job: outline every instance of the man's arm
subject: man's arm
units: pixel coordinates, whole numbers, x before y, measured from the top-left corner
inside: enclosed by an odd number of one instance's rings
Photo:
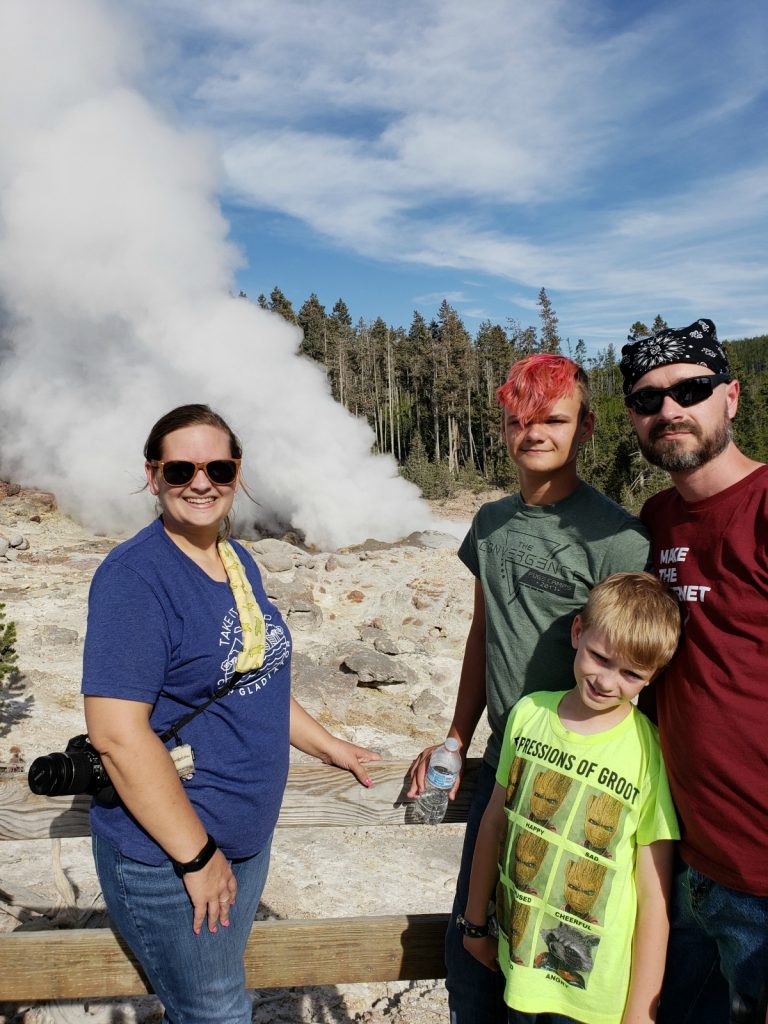
[[[472,924],[483,925],[487,922],[489,901],[494,894],[499,875],[498,868],[499,848],[506,835],[507,823],[504,809],[506,796],[505,788],[496,783],[480,824],[472,864],[468,900],[463,916]],[[463,940],[465,949],[489,970],[498,971],[498,941],[488,936],[481,938],[472,938],[465,936]]]
[[[648,845],[638,846],[636,865],[637,913],[633,939],[631,972],[628,998],[621,1024],[652,1024],[656,1019],[657,1007],[663,979],[669,930],[669,899],[671,886],[674,844],[672,840],[660,840]]]
[[[481,582],[475,579],[473,617],[466,643],[455,709],[448,736],[456,738],[459,744],[459,750],[464,761],[476,727],[486,706],[486,631],[485,602]],[[406,797],[413,798],[422,792],[430,756],[438,744],[424,749],[413,762],[410,769],[411,785]],[[454,799],[460,785],[461,775],[448,796]]]

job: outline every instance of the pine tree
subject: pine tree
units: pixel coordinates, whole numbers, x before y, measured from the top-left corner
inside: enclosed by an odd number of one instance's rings
[[[325,308],[319,301],[317,294],[313,292],[299,310],[297,321],[303,332],[303,338],[299,348],[302,353],[319,362],[328,365],[328,333],[326,327],[326,315]]]
[[[540,352],[554,354],[561,354],[561,340],[557,329],[558,320],[546,291],[543,286],[539,292],[538,303],[540,311],[539,316],[541,321],[540,344]]]
[[[331,316],[327,318],[326,325],[328,344],[327,370],[334,398],[347,408],[349,397],[349,371],[354,343],[354,335],[351,316],[345,302],[339,297],[333,308]]]
[[[15,646],[16,640],[16,627],[14,622],[5,623],[5,604],[0,603],[0,686],[2,686],[5,677],[14,671],[17,661],[17,654]]]
[[[652,327],[652,332],[657,333],[668,329],[668,324],[664,318],[659,314],[657,314],[653,322]]]
[[[649,336],[651,332],[650,331],[646,324],[640,321],[636,321],[632,325],[628,334],[628,341],[634,341],[640,338]]]
[[[508,467],[505,446],[499,430],[500,412],[496,399],[496,391],[506,378],[513,359],[512,347],[505,331],[500,325],[494,325],[485,320],[478,329],[475,348],[478,371],[478,392],[477,405],[479,412],[479,441],[482,470],[485,477],[495,481],[508,478]]]
[[[297,318],[290,301],[276,285],[270,294],[269,307],[270,310],[277,313],[289,322],[295,324],[297,323]]]

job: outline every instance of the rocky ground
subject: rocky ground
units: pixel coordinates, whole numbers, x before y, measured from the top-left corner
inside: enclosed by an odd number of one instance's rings
[[[299,700],[327,727],[388,757],[409,759],[423,746],[444,736],[451,716],[461,658],[472,609],[472,578],[455,556],[456,540],[483,499],[469,495],[434,507],[447,521],[445,533],[421,534],[390,546],[371,541],[357,549],[333,553],[308,551],[284,540],[266,539],[250,545],[263,571],[267,590],[286,615],[294,636],[294,691]],[[17,769],[44,752],[61,749],[67,738],[83,730],[79,677],[88,585],[95,568],[119,538],[90,535],[57,510],[50,495],[0,487],[0,597],[17,628],[20,677],[0,698],[0,771]],[[449,910],[463,830],[461,826],[404,826],[397,829],[278,829],[270,874],[260,914],[281,917],[310,917]],[[17,894],[14,902],[0,900],[0,930],[12,930],[31,916],[27,904],[45,907],[58,922],[99,912],[102,906],[86,840],[65,840],[57,847],[40,841],[5,843],[0,848],[0,880],[5,891]],[[427,1024],[448,1019],[442,983],[393,983],[275,991],[256,994],[253,1022],[281,1022]],[[156,999],[148,998],[120,1002],[60,1003],[26,1007],[0,1005],[0,1024],[43,1022],[146,1024],[161,1019]],[[74,904],[77,910],[61,911],[62,904]],[[484,733],[473,752],[480,754]]]

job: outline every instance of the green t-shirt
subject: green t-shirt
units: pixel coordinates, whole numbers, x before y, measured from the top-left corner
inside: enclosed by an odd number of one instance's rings
[[[484,757],[495,768],[508,713],[522,695],[543,689],[562,690],[573,686],[573,652],[570,639],[570,627],[575,614],[582,609],[594,584],[615,572],[644,570],[649,566],[649,536],[638,519],[585,482],[581,482],[575,491],[561,502],[545,506],[529,505],[517,494],[481,506],[459,550],[459,557],[482,584],[486,611],[486,696],[491,733]]]
[[[496,896],[499,925],[499,962],[506,979],[505,1001],[520,1012],[562,1014],[590,1024],[620,1024],[628,990],[636,907],[635,872],[636,846],[680,837],[655,726],[635,708],[621,723],[602,733],[586,736],[565,729],[556,711],[564,694],[545,691],[526,696],[510,713],[495,780],[507,789],[506,812],[509,827],[500,862],[500,880]]]

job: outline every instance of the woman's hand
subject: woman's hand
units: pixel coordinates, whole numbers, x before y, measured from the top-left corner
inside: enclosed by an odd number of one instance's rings
[[[376,752],[343,740],[328,733],[329,740],[324,752],[317,755],[322,762],[350,771],[362,785],[369,787],[373,785],[372,779],[368,775],[364,765],[370,762],[380,760],[380,755]]]
[[[291,697],[290,718],[290,742],[294,747],[319,759],[325,763],[350,771],[363,786],[370,787],[373,783],[364,767],[366,763],[380,760],[380,755],[376,752],[350,743],[332,735],[311,716],[295,699]]]
[[[193,929],[196,935],[200,934],[207,915],[208,930],[213,933],[217,932],[219,923],[224,927],[229,927],[229,912],[237,893],[237,883],[230,864],[221,851],[217,850],[209,862],[200,870],[183,875],[183,881],[193,907]]]

